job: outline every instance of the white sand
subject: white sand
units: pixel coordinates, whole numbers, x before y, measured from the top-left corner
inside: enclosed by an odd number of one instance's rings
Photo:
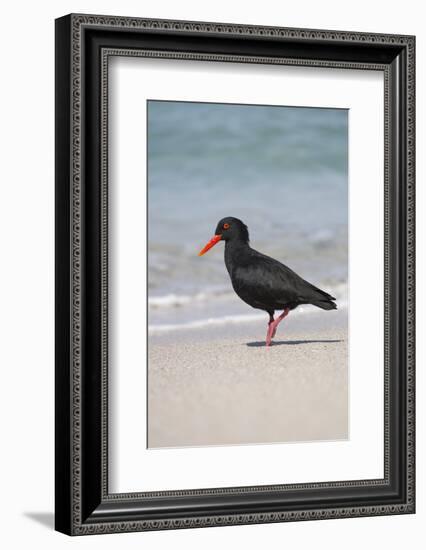
[[[348,435],[348,377],[346,312],[321,313],[297,317],[280,326],[273,346],[265,348],[263,339],[267,324],[251,323],[244,326],[231,326],[219,329],[199,329],[150,338],[148,386],[148,442],[150,447],[171,447],[346,439]]]

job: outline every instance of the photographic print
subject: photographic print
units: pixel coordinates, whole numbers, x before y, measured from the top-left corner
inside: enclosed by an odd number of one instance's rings
[[[187,447],[348,440],[348,109],[148,100],[147,105],[148,363],[147,448]]]

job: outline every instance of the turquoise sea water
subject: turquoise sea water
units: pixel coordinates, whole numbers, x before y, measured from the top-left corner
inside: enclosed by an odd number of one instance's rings
[[[223,261],[223,243],[218,244],[202,258],[196,254],[212,236],[218,221],[225,216],[236,216],[248,225],[252,247],[282,261],[312,283],[334,293],[342,308],[346,304],[348,265],[348,116],[347,110],[272,106],[263,106],[150,101],[148,105],[148,250],[149,322],[151,330],[172,330],[189,323],[197,325],[255,318],[259,313],[239,300],[234,294]]]

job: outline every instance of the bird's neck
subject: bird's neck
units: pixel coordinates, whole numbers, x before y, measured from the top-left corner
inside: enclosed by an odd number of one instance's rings
[[[232,251],[244,249],[249,249],[250,247],[248,242],[242,239],[232,239],[234,240],[226,241],[225,244],[225,250]]]
[[[245,256],[250,249],[249,243],[243,240],[239,239],[228,241],[225,244],[225,249],[224,254],[226,267],[230,275],[232,274],[233,267]]]

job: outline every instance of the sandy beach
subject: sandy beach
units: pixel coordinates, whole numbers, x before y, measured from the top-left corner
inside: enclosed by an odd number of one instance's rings
[[[273,346],[266,348],[263,340],[267,322],[253,322],[175,331],[171,333],[151,335],[149,340],[148,391],[148,444],[150,448],[213,445],[243,444],[348,439],[348,371],[347,310],[329,313],[317,312],[312,308],[312,313],[290,316],[279,328]]]

